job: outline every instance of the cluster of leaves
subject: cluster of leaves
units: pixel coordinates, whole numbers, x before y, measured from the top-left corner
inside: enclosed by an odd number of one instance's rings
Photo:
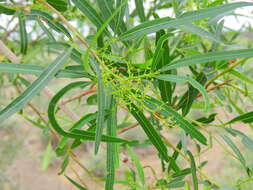
[[[195,163],[195,158],[201,156],[204,147],[209,148],[213,138],[220,142],[216,137],[221,135],[211,133],[207,126],[222,127],[224,135],[220,136],[231,150],[229,153],[241,163],[248,176],[245,183],[240,181],[234,185],[233,189],[239,188],[251,180],[253,166],[249,166],[236,144],[228,135],[240,137],[244,145],[252,151],[253,142],[247,135],[230,127],[233,122],[241,121],[250,126],[253,121],[253,112],[245,112],[237,104],[239,98],[243,95],[252,103],[252,99],[247,85],[252,85],[253,81],[237,68],[246,64],[248,60],[253,54],[253,50],[250,46],[246,48],[232,48],[241,32],[229,32],[224,26],[223,17],[232,14],[236,8],[253,6],[253,3],[245,2],[229,3],[223,0],[183,1],[153,1],[144,10],[144,2],[140,0],[135,0],[135,7],[132,11],[127,0],[99,0],[94,2],[86,0],[58,0],[50,1],[38,0],[30,1],[20,5],[14,2],[0,2],[0,14],[13,18],[11,22],[18,20],[19,40],[13,40],[10,47],[17,54],[22,55],[21,63],[10,63],[7,55],[0,64],[0,72],[18,74],[13,81],[14,86],[28,86],[17,98],[0,111],[0,121],[5,120],[15,113],[20,111],[56,77],[63,78],[78,79],[58,91],[50,101],[48,108],[48,114],[49,122],[45,124],[42,120],[35,121],[25,117],[35,125],[43,129],[54,129],[61,137],[55,150],[58,156],[64,157],[61,174],[66,170],[71,151],[87,141],[94,141],[94,153],[98,153],[102,141],[107,143],[107,172],[105,186],[107,190],[113,189],[116,182],[134,189],[171,189],[176,188],[195,189],[223,189],[202,172],[205,162],[199,164]],[[140,161],[132,148],[143,144],[143,142],[124,139],[117,136],[119,128],[117,109],[126,109],[138,123],[147,136],[149,144],[156,149],[160,160],[163,174],[152,187],[148,187]],[[64,95],[74,88],[84,88],[96,86],[96,99],[97,111],[93,113],[86,113],[66,131],[57,120],[58,104]],[[127,178],[124,182],[115,179],[115,171],[120,166],[119,159],[119,147],[126,148],[136,167],[136,172],[132,170],[126,174]],[[237,112],[239,116],[229,121],[218,124],[213,123],[217,114],[211,112],[213,107],[219,104]],[[58,55],[48,66],[39,66],[33,59],[35,46],[48,53],[50,59]],[[182,138],[178,138],[177,146],[167,140],[163,134],[162,129],[168,130],[178,127],[182,129]],[[197,107],[204,110],[207,117],[193,118],[187,117],[191,110]],[[172,16],[159,18],[158,11],[171,9],[173,12]],[[186,138],[197,146],[197,153],[193,154],[187,145]],[[38,76],[34,82],[30,83],[20,74],[29,74]],[[85,25],[89,25],[89,35],[84,38],[82,29]],[[80,189],[87,189],[68,176],[67,178]],[[188,167],[177,160],[181,157],[189,163]],[[239,84],[235,80],[231,82],[231,76],[244,82]],[[193,176],[190,184],[185,178],[189,175]],[[83,125],[89,125],[88,129],[83,129]],[[235,90],[235,95],[230,93],[231,89]],[[9,29],[3,29],[6,35]],[[20,50],[14,47],[20,44]],[[38,35],[38,31],[42,31],[42,35]],[[49,144],[48,151],[53,148]],[[140,176],[136,180],[136,173]],[[27,31],[32,27],[32,32]]]

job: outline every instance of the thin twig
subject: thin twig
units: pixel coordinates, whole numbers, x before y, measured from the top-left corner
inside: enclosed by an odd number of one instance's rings
[[[230,79],[230,80],[224,82],[216,85],[206,90],[208,92],[212,91],[216,89],[220,88],[225,85],[227,85],[234,79]],[[202,95],[200,92],[197,97],[198,98],[202,96]]]
[[[205,88],[207,88],[216,80],[225,74],[231,71],[232,69],[248,60],[250,58],[245,58],[241,60],[229,67],[222,72],[217,75],[206,84]]]
[[[86,90],[80,94],[74,97],[68,99],[61,102],[61,105],[64,105],[68,103],[78,99],[82,97],[93,93],[97,91],[97,89],[93,89],[95,88]]]

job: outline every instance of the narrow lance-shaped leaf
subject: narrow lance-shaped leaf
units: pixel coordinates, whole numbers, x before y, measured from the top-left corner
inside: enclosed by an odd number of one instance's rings
[[[157,75],[155,78],[162,80],[168,81],[170,82],[181,83],[188,82],[195,88],[199,90],[202,94],[205,100],[206,111],[208,109],[209,105],[209,98],[207,93],[204,87],[198,82],[194,79],[190,77],[182,76],[167,74],[160,74],[162,75]]]
[[[103,19],[97,12],[90,3],[89,1],[85,0],[72,0],[72,1],[77,8],[86,16],[87,16],[88,19],[98,28],[100,28],[101,24],[102,26],[104,22]],[[106,34],[110,36],[110,34],[106,29]]]
[[[235,144],[228,136],[224,135],[221,136],[227,144],[233,151],[236,155],[238,160],[239,160],[244,167],[246,167],[246,162],[244,158],[239,149]]]
[[[11,7],[3,5],[4,4],[0,4],[0,14],[13,15],[15,14],[16,10]]]
[[[139,17],[141,21],[142,22],[146,21],[145,13],[143,5],[143,0],[135,0],[135,4],[137,11]]]
[[[156,148],[160,154],[163,159],[168,162],[169,160],[169,158],[167,154],[167,149],[164,143],[161,138],[161,137],[157,132],[150,122],[145,116],[141,110],[139,110],[137,106],[133,104],[131,104],[131,106],[129,109],[131,113],[139,123],[148,137],[149,139]]]
[[[252,6],[253,4],[253,3],[245,2],[236,2],[238,3],[233,3],[221,5],[220,6],[207,8],[195,11],[189,12],[175,19],[171,20],[167,17],[163,18],[145,22],[129,30],[122,35],[120,37],[121,40],[128,40],[137,38],[143,35],[153,33],[157,31],[162,29],[173,28],[180,25],[183,25],[191,23],[194,21],[217,16],[233,10],[237,8],[248,6]]]
[[[74,88],[87,85],[89,84],[89,82],[79,81],[70,84],[61,89],[51,100],[48,107],[48,117],[52,127],[54,128],[56,132],[65,137],[76,139],[92,140],[93,142],[95,139],[95,133],[93,132],[76,129],[75,128],[72,132],[68,132],[62,129],[60,125],[58,123],[55,117],[55,114],[56,106],[59,100],[63,97],[65,93]],[[113,137],[105,136],[107,135],[102,135],[101,138],[102,141],[108,142],[112,142],[125,143],[129,142],[129,141],[122,139]]]
[[[99,0],[97,1],[102,14],[104,18],[104,20],[106,20],[112,16],[114,13],[115,15],[116,17],[119,11],[120,12],[122,8],[128,2],[124,0],[123,0],[119,6],[116,8],[120,8],[119,9],[116,14],[115,14],[115,10],[111,1],[105,0]],[[115,33],[119,35],[126,31],[126,26],[123,20],[117,21],[116,18],[112,18],[114,19],[111,19],[110,23],[109,23],[112,29]],[[118,22],[120,23],[117,23]]]
[[[201,64],[214,61],[229,60],[237,59],[241,58],[252,57],[253,55],[253,47],[252,49],[248,49],[236,50],[226,51],[212,52],[204,54],[196,55],[189,57],[184,58],[173,62],[168,65],[167,65],[160,69],[160,71],[165,71],[174,69],[182,67],[195,65],[197,64]]]
[[[59,22],[55,21],[55,19],[49,14],[40,10],[34,9],[32,9],[29,13],[28,15],[27,13],[27,19],[36,20],[37,20],[38,16],[39,18],[43,18],[50,27],[51,28],[56,31],[60,33],[62,33],[68,37],[69,39],[73,39],[72,38],[70,34],[66,28]]]
[[[113,190],[115,178],[115,168],[116,168],[118,164],[118,160],[117,145],[114,143],[107,143],[107,172],[106,181],[105,190]],[[109,115],[107,122],[107,135],[109,136],[116,137],[117,135],[117,105],[113,96],[114,95],[108,95],[107,98],[107,103],[108,111],[110,112]]]
[[[246,113],[241,115],[234,118],[228,122],[227,123],[227,124],[231,124],[238,121],[242,121],[244,123],[252,123],[253,121],[253,111],[249,112]]]
[[[50,163],[53,151],[52,147],[51,142],[49,142],[43,156],[42,165],[41,169],[44,170],[46,170],[48,167]]]
[[[190,151],[187,151],[188,156],[189,155],[191,163],[191,168],[193,183],[194,190],[198,190],[198,179],[196,173],[196,166],[195,162],[194,157]]]
[[[102,76],[102,72],[99,66],[95,63],[91,65],[93,66],[93,68],[95,71],[97,75],[97,79],[98,93],[97,97],[98,107],[97,124],[96,130],[95,145],[95,154],[98,152],[101,139],[102,132],[103,132],[105,116],[105,105],[106,107],[105,100],[105,91]]]
[[[128,146],[128,151],[131,158],[136,168],[140,179],[143,186],[145,185],[145,177],[144,173],[143,168],[138,157],[134,151],[129,147]]]
[[[75,186],[80,190],[88,190],[88,189],[84,187],[71,178],[65,175],[66,178]]]
[[[57,174],[59,175],[63,174],[67,167],[69,163],[69,156],[67,155],[64,159],[61,165],[61,171]]]
[[[183,95],[178,104],[177,109],[183,108],[182,109],[182,115],[184,116],[188,114],[192,105],[194,101],[197,97],[199,93],[198,90],[191,85],[189,85],[187,92]],[[207,78],[203,72],[199,73],[196,79],[196,81],[200,83],[203,87],[206,82],[207,82]]]
[[[21,12],[18,13],[19,23],[19,30],[20,36],[21,52],[22,54],[26,54],[28,46],[28,40],[26,28],[26,23],[25,19],[26,19],[24,14]]]
[[[96,114],[95,114],[89,113],[91,114],[87,114],[82,117],[74,124],[73,125],[73,126],[67,131],[72,132],[76,129],[79,129],[92,120],[96,119],[97,115],[96,117]],[[64,149],[65,145],[66,146],[68,138],[67,137],[63,137],[63,139],[62,137],[58,144],[56,150],[61,151],[59,150]]]
[[[68,59],[70,55],[71,51],[71,49],[69,49],[63,53],[56,58],[53,62],[45,68],[45,69],[35,81],[18,97],[2,110],[0,112],[0,120],[2,121],[6,119],[10,116],[22,109],[27,103],[45,87],[55,76],[55,75],[60,69],[63,65]]]
[[[239,79],[246,82],[247,83],[251,84],[252,86],[253,84],[253,80],[248,77],[245,75],[234,69],[230,71],[229,74],[231,74],[238,78]]]
[[[56,41],[53,35],[49,30],[39,18],[38,16],[37,21],[41,28],[46,34],[48,37],[50,41]]]
[[[227,130],[228,132],[234,134],[232,135],[237,135],[241,137],[241,140],[242,142],[245,146],[247,148],[252,152],[253,152],[253,140],[248,136],[240,131],[237,130],[232,128],[225,128],[226,132]]]
[[[40,75],[45,69],[45,67],[37,65],[24,64],[12,63],[0,63],[0,73],[3,72],[19,74],[25,74]],[[93,78],[87,73],[81,72],[68,69],[62,69],[64,70],[59,70],[55,76],[59,78]]]
[[[165,104],[165,103],[153,98],[149,96],[145,99],[145,105],[150,109],[155,111],[160,114],[166,118],[170,118],[178,124],[183,130],[201,143],[205,145],[207,144],[207,140],[203,134],[198,130],[197,131],[196,127],[186,120],[178,113],[170,107]]]

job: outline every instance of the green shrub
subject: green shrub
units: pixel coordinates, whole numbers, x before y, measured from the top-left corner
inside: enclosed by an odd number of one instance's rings
[[[27,120],[42,130],[50,131],[57,141],[56,147],[51,146],[50,140],[43,159],[43,169],[47,168],[52,149],[63,159],[60,174],[65,174],[72,184],[80,189],[92,188],[69,177],[65,170],[71,158],[82,166],[72,151],[88,141],[94,142],[94,155],[101,151],[102,141],[106,143],[106,158],[101,159],[106,166],[106,176],[98,179],[93,176],[95,180],[104,180],[104,186],[106,190],[114,189],[114,183],[120,184],[120,188],[135,189],[233,189],[250,188],[252,183],[252,167],[239,148],[237,139],[241,139],[243,146],[253,151],[253,140],[239,128],[232,128],[233,123],[242,122],[252,128],[253,117],[252,106],[252,68],[249,64],[253,55],[250,40],[244,38],[243,33],[252,32],[251,28],[244,27],[239,31],[234,31],[225,27],[223,18],[228,15],[236,15],[233,10],[243,7],[253,6],[252,2],[240,2],[230,3],[225,0],[177,1],[149,1],[135,0],[135,8],[128,0],[100,0],[96,1],[80,0],[56,0],[52,1],[36,0],[38,1],[0,2],[0,12],[5,20],[11,19],[1,31],[2,39],[0,46],[2,54],[0,66],[0,72],[8,73],[7,78],[19,93],[24,87],[25,89],[18,97],[0,111],[0,120],[3,121],[18,112]],[[219,144],[230,158],[234,159],[240,164],[246,175],[234,180],[230,188],[221,188],[226,182],[219,184],[205,173],[205,168],[209,163],[201,157],[212,147],[212,142]],[[148,146],[154,148],[161,163],[161,172],[157,176],[158,168],[152,168],[155,182],[150,184],[145,176],[144,167],[134,150],[136,146],[143,148]],[[47,118],[39,112],[37,106],[30,102],[38,93],[43,97],[38,101],[45,101],[45,95],[49,98]],[[120,153],[126,153],[131,159],[134,167],[124,169],[124,178],[119,178],[114,172],[121,169]],[[138,138],[138,129],[134,139],[121,134],[136,127],[142,128],[147,137]],[[47,86],[56,77],[59,85],[69,83],[61,88],[57,85],[57,93],[52,96]],[[35,120],[20,111],[28,105],[39,117]],[[171,16],[159,18],[160,10],[172,12]],[[76,101],[87,95],[90,95],[85,103]],[[17,26],[11,32],[9,27],[17,21]],[[63,98],[70,90],[72,93],[67,100]],[[64,106],[71,101],[71,109]],[[72,89],[79,89],[78,94],[73,93]],[[38,79],[34,80],[29,75],[36,75]],[[60,116],[59,111],[65,112],[66,116]],[[6,79],[3,74],[1,80],[4,84]],[[46,104],[39,103],[39,109]],[[173,141],[168,138],[169,132]],[[75,115],[82,115],[79,119]],[[15,32],[18,27],[18,36]],[[210,160],[217,159],[213,156]]]

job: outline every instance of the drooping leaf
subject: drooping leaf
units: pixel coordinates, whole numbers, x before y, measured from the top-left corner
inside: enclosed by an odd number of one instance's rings
[[[65,175],[66,178],[75,186],[80,190],[88,190],[88,189],[84,187],[68,176]]]
[[[194,157],[190,151],[187,151],[188,156],[189,155],[191,162],[191,169],[193,184],[194,190],[198,190],[198,179],[196,173],[196,166],[195,162]]]
[[[52,147],[51,142],[49,142],[45,151],[43,155],[42,165],[41,168],[42,170],[46,170],[48,167],[50,163],[52,156],[53,151]]]
[[[37,17],[37,21],[41,28],[46,34],[48,36],[49,40],[55,42],[56,41],[53,35],[45,25],[39,18],[40,17]]]
[[[77,8],[86,16],[87,16],[88,19],[98,28],[99,28],[103,25],[104,21],[102,17],[101,17],[93,7],[91,3],[90,5],[90,2],[86,0],[72,0],[72,1]],[[107,30],[106,33],[110,35]]]
[[[169,65],[167,65],[162,68],[161,67],[161,71],[165,71],[182,67],[205,63],[214,61],[227,60],[232,60],[240,58],[251,57],[252,57],[253,53],[253,49],[243,49],[241,50],[222,51],[216,52],[212,52],[204,54],[196,55],[189,57],[184,58],[173,62]]]
[[[221,136],[227,144],[233,151],[236,155],[238,160],[239,160],[244,167],[246,167],[246,162],[242,154],[239,149],[236,145],[228,136],[224,135]]]
[[[51,64],[47,66],[44,70],[34,82],[19,96],[7,106],[2,110],[0,112],[0,120],[2,120],[2,121],[6,119],[10,116],[22,109],[32,98],[36,95],[54,78],[56,74],[67,61],[70,55],[72,49],[68,49],[63,53],[56,58]]]
[[[246,148],[248,148],[252,153],[253,151],[253,141],[250,137],[238,130],[231,128],[225,128],[225,130],[231,133],[232,133],[232,134],[237,136],[237,135],[241,137],[242,141],[242,142]]]
[[[47,13],[40,10],[34,9],[33,9],[29,12],[30,13],[26,15],[27,17],[27,19],[35,20],[42,18],[43,18],[50,27],[51,28],[56,31],[60,33],[62,33],[68,37],[69,39],[73,39],[72,38],[69,32],[68,31],[60,22],[56,21],[55,20],[51,15]]]
[[[195,88],[191,85],[189,85],[187,92],[182,96],[178,104],[177,109],[183,108],[182,109],[182,113],[184,116],[188,114],[193,103],[197,97],[199,92],[198,89]],[[199,73],[196,79],[196,81],[200,83],[203,87],[204,86],[207,80],[207,78],[203,72]]]
[[[190,123],[186,120],[178,113],[170,107],[165,104],[162,102],[149,96],[145,100],[145,104],[149,109],[154,110],[166,118],[170,118],[178,124],[183,130],[201,143],[205,145],[207,144],[207,140],[203,134],[198,130],[197,130],[195,126]]]
[[[248,77],[245,75],[241,73],[240,72],[233,69],[233,71],[232,69],[229,73],[233,75],[239,79],[243,81],[252,85],[253,85],[253,80]]]
[[[12,63],[0,63],[0,72],[14,73],[17,74],[30,74],[39,76],[45,69],[45,67],[37,65],[24,64]],[[64,78],[93,78],[87,73],[81,72],[77,71],[79,72],[69,69],[61,69],[63,70],[59,70],[55,75],[55,77]]]
[[[207,93],[204,87],[198,82],[194,79],[190,77],[182,76],[167,74],[161,74],[154,77],[161,80],[163,80],[171,82],[180,83],[189,82],[192,86],[200,91],[203,96],[205,100],[206,110],[209,106],[209,98]]]
[[[156,148],[157,150],[160,154],[163,159],[168,162],[169,160],[167,153],[167,149],[165,145],[160,136],[150,122],[145,116],[143,113],[136,105],[132,104],[131,105],[130,110],[129,110],[131,113],[139,123],[149,139]]]
[[[131,158],[137,170],[139,178],[140,178],[142,185],[146,184],[145,183],[145,177],[142,165],[141,165],[140,161],[137,156],[135,152],[129,147],[128,146],[128,151]]]
[[[67,167],[69,163],[69,156],[67,155],[64,159],[61,165],[61,171],[57,174],[59,175],[63,174]]]
[[[20,40],[21,48],[21,52],[22,54],[26,54],[28,46],[28,38],[26,28],[26,20],[25,15],[21,12],[18,13],[19,25]]]
[[[105,190],[112,190],[114,189],[115,173],[115,168],[119,165],[118,160],[118,154],[117,145],[114,143],[108,143],[107,146],[107,172],[106,181]],[[114,96],[110,94],[109,94],[107,98],[107,107],[109,111],[109,116],[107,122],[107,135],[109,136],[116,137],[117,135],[117,107]]]
[[[228,122],[226,123],[229,124],[230,124],[240,121],[244,123],[252,123],[253,121],[253,111],[249,112],[248,112],[240,115],[234,118]]]
[[[79,81],[77,82],[75,82],[68,85],[63,88],[57,93],[55,95],[51,100],[48,107],[48,117],[52,127],[54,128],[56,132],[65,137],[76,139],[90,140],[93,141],[95,140],[95,135],[97,135],[93,132],[76,129],[72,129],[74,130],[72,132],[68,132],[62,129],[60,125],[58,123],[55,117],[55,112],[57,103],[64,95],[67,92],[71,89],[82,86],[88,85],[89,83],[90,82]],[[122,139],[114,137],[111,137],[106,135],[102,135],[101,138],[102,141],[108,142],[112,142],[125,143],[129,142],[129,141]]]
[[[145,13],[143,4],[143,0],[135,0],[135,4],[137,12],[141,22],[147,21],[146,20]]]
[[[98,92],[97,97],[98,107],[97,124],[96,130],[95,145],[95,154],[98,152],[101,139],[102,132],[103,132],[105,117],[105,108],[106,104],[105,99],[105,91],[102,76],[102,72],[98,64],[92,64],[93,68],[95,71],[97,75],[97,80]]]
[[[179,172],[180,170],[180,168],[178,167],[175,168],[173,164],[174,161],[175,163],[179,155],[179,152],[178,151],[174,151],[174,152],[171,158],[172,158],[170,163],[168,167],[168,171],[169,173],[172,168],[175,172]],[[182,148],[182,144],[181,141],[177,144],[176,148],[179,150]]]
[[[91,114],[87,114],[82,117],[75,123],[74,122],[73,126],[67,131],[72,132],[76,129],[80,129],[82,127],[86,124],[95,119],[96,119],[97,115],[92,113]],[[67,142],[68,138],[66,137],[62,137],[59,142],[57,146],[56,151],[57,152],[61,153],[67,144]]]
[[[207,8],[195,11],[189,12],[177,18],[172,20],[167,18],[167,17],[150,21],[148,21],[133,28],[129,30],[122,35],[120,37],[121,40],[128,40],[137,38],[143,35],[152,33],[162,29],[173,28],[177,26],[188,24],[193,22],[199,20],[216,16],[221,15],[227,12],[233,11],[237,8],[248,6],[252,6],[253,4],[253,3],[245,2],[240,2],[236,3],[232,3],[221,5],[220,6]]]
[[[115,12],[115,10],[112,1],[104,0],[98,0],[98,4],[102,14],[104,18],[104,20],[106,20],[112,16]],[[111,24],[110,25],[112,29],[115,33],[120,35],[121,34],[126,31],[126,26],[123,20],[124,19],[116,21],[118,20],[116,18],[112,18],[109,24]],[[121,4],[123,5],[119,5],[118,8],[119,8],[119,13],[121,11],[123,6],[125,5],[127,1],[126,2],[122,1]],[[117,12],[114,17],[116,17],[118,13]],[[121,6],[120,8],[119,6]]]

